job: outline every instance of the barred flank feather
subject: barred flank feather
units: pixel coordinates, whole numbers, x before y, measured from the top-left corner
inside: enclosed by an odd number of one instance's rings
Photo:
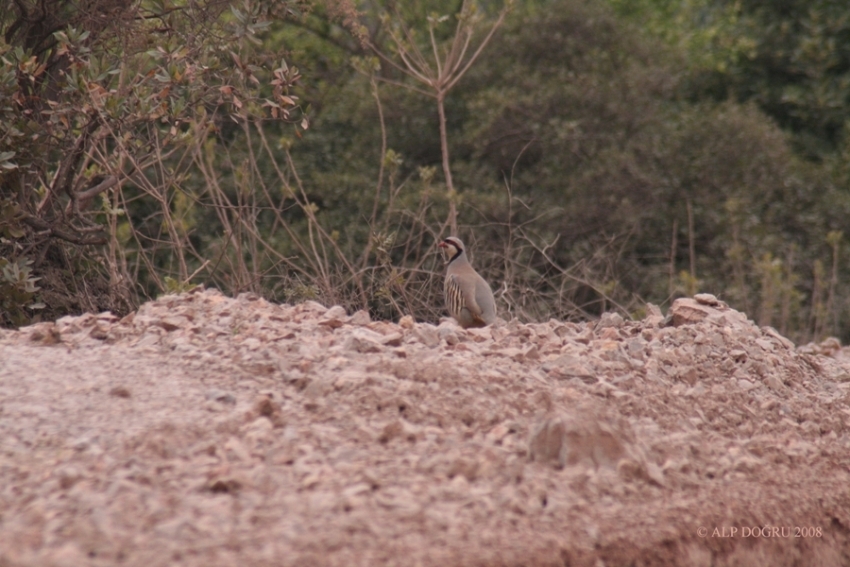
[[[451,316],[458,320],[462,310],[465,306],[462,292],[455,276],[447,276],[445,282],[444,290],[447,307]]]

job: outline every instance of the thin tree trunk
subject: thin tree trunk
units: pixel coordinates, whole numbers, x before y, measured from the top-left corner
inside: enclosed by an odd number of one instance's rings
[[[674,295],[675,289],[676,265],[676,253],[678,244],[677,241],[678,219],[673,220],[669,268],[668,290],[670,298]]]
[[[835,312],[835,292],[838,282],[839,252],[839,237],[834,239],[827,239],[832,246],[832,267],[827,301],[826,316],[826,320],[832,319],[832,324],[828,332],[832,334],[837,331],[837,315]],[[833,236],[833,232],[828,236]]]
[[[780,316],[780,333],[784,336],[788,336],[788,329],[791,313],[791,307],[793,287],[793,282],[794,248],[792,247],[787,254],[784,268],[785,272],[784,281],[782,287],[781,311]]]
[[[692,294],[696,292],[696,282],[697,276],[695,259],[696,261],[695,248],[694,229],[693,208],[690,199],[687,199],[686,204],[687,208],[688,224],[689,250],[690,274],[692,281],[691,286],[693,289],[689,290],[689,294]]]
[[[448,147],[446,118],[444,106],[444,99],[445,93],[439,92],[437,96],[437,103],[438,107],[443,169],[447,188],[447,195],[449,203],[449,210],[447,222],[450,228],[450,235],[457,235],[457,224],[456,193],[454,187],[450,168],[449,151]]]

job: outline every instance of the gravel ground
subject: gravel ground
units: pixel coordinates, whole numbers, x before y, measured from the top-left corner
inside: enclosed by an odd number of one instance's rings
[[[246,294],[232,300],[211,289],[148,302],[128,318],[90,314],[0,333],[0,566],[376,566],[694,565],[841,566],[850,562],[850,355],[834,340],[798,348],[771,328],[762,328],[710,296],[679,300],[665,319],[656,308],[644,321],[625,321],[613,313],[589,324],[500,322],[486,329],[462,330],[449,320],[435,326],[403,318],[398,324],[370,321],[368,314],[315,304],[276,305]]]

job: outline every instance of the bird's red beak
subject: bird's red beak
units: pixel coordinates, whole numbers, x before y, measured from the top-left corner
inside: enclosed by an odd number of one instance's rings
[[[448,246],[445,242],[441,241],[438,245],[438,247],[443,248],[449,247]]]

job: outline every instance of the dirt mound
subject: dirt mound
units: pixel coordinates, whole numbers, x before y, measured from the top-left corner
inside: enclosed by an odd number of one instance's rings
[[[368,314],[315,304],[275,305],[247,294],[234,299],[202,291],[160,298],[121,320],[107,313],[70,318],[0,334],[0,566],[159,565],[525,565],[789,565],[837,566],[850,564],[850,356],[833,342],[797,348],[771,328],[761,328],[708,295],[676,302],[666,320],[659,311],[636,323],[610,313],[593,323],[504,323],[464,331],[448,320],[436,327],[404,318],[397,324],[370,321]]]

